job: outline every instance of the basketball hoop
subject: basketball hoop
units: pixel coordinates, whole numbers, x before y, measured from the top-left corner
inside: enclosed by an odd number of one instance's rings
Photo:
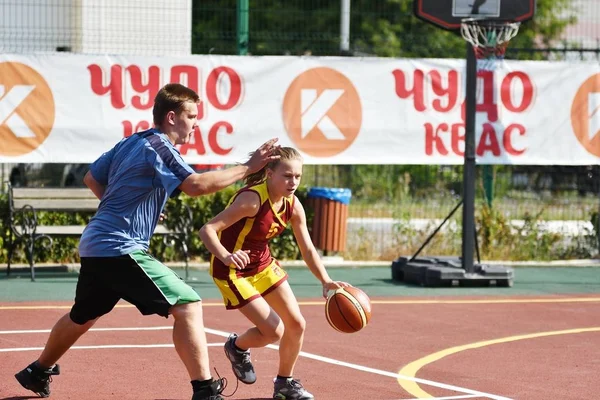
[[[520,24],[521,23],[509,20],[482,18],[468,18],[461,21],[461,31],[462,37],[472,45],[477,59],[484,60],[494,60],[503,59],[509,42],[518,32]]]

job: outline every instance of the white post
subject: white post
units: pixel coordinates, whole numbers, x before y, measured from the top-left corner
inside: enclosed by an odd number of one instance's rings
[[[341,7],[340,30],[340,48],[341,52],[345,52],[349,51],[350,47],[350,0],[341,0]]]

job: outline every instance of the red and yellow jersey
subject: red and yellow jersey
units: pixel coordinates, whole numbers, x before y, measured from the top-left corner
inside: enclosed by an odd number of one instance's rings
[[[257,185],[243,188],[238,191],[228,203],[228,208],[240,193],[250,191],[257,193],[260,198],[260,208],[255,216],[243,218],[219,233],[219,239],[222,245],[231,253],[241,249],[249,251],[250,262],[243,271],[237,271],[237,276],[251,276],[260,272],[272,263],[272,258],[268,244],[270,239],[279,235],[283,232],[292,216],[295,196],[291,196],[283,199],[283,203],[279,210],[275,210],[267,192],[266,181]],[[213,255],[211,259],[211,274],[214,278],[225,279],[230,278],[231,268]]]

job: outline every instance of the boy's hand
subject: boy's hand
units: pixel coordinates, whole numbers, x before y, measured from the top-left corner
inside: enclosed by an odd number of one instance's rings
[[[255,151],[253,152],[251,157],[245,164],[248,168],[248,173],[250,174],[256,172],[260,170],[268,163],[275,160],[279,159],[281,157],[278,155],[273,155],[273,152],[281,146],[275,144],[278,140],[278,138],[273,138],[266,142]]]

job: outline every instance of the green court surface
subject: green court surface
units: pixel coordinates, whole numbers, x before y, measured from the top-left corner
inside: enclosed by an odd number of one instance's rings
[[[411,297],[420,296],[424,297],[443,296],[495,296],[573,294],[591,294],[600,293],[600,267],[515,267],[515,279],[513,288],[498,288],[494,287],[478,288],[464,288],[460,287],[444,288],[427,288],[391,281],[391,267],[366,267],[364,268],[329,268],[328,272],[333,279],[346,281],[362,289],[372,297]],[[30,282],[28,273],[22,272],[8,278],[4,275],[0,275],[0,302],[53,301],[73,301],[78,273],[51,273],[38,270],[36,282]],[[307,268],[288,268],[291,286],[298,298],[318,298],[321,294],[321,286]],[[189,284],[196,289],[204,300],[218,300],[220,296],[207,271],[191,269]],[[174,269],[183,277],[184,270]]]

